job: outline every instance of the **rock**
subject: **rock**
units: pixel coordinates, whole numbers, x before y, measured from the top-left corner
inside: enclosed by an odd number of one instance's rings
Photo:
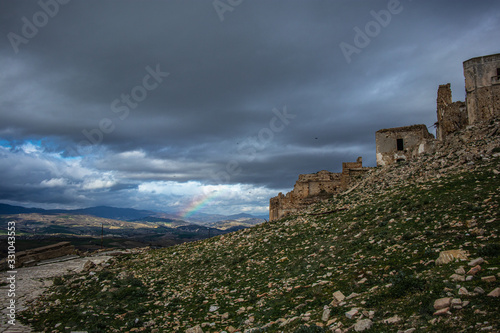
[[[465,275],[466,273],[463,266],[460,266],[459,268],[455,270],[455,272],[456,274]]]
[[[438,316],[447,316],[451,315],[451,312],[449,310],[450,308],[448,307],[446,308],[444,308],[436,311],[433,315]]]
[[[494,297],[500,297],[500,288],[497,288],[495,289],[488,294],[487,296]]]
[[[437,310],[438,310],[449,307],[451,304],[452,297],[446,297],[444,298],[442,298],[435,300],[434,305],[434,309]]]
[[[95,268],[97,266],[90,260],[89,260],[84,264],[83,271],[90,271],[90,270]]]
[[[373,322],[369,319],[365,319],[358,321],[354,326],[354,330],[357,332],[361,332],[370,329],[373,324]]]
[[[462,288],[459,288],[458,294],[461,295],[469,295],[469,294],[468,290],[464,287],[460,287]]]
[[[219,308],[219,306],[215,305],[211,305],[209,309],[209,312],[214,312],[218,310]]]
[[[494,276],[485,276],[487,277],[482,277],[481,280],[489,283],[494,282],[496,281],[496,277]]]
[[[345,297],[341,291],[337,291],[333,293],[334,300],[335,300],[339,303],[343,301],[345,298]]]
[[[468,255],[467,251],[461,250],[448,250],[446,251],[441,251],[438,258],[435,262],[436,265],[441,265],[449,263],[455,260],[466,259],[467,259]]]
[[[484,259],[482,258],[478,258],[473,260],[468,263],[469,266],[474,266],[479,265],[483,263],[484,263]]]
[[[454,309],[461,309],[462,307],[462,300],[458,298],[455,298],[451,300],[451,308]]]
[[[483,289],[480,287],[476,287],[474,290],[475,293],[479,294],[483,294],[485,293],[484,289]]]
[[[327,306],[325,306],[322,314],[322,321],[327,322],[329,320],[330,314],[330,308]]]
[[[201,325],[197,325],[197,326],[190,328],[185,331],[185,333],[203,333],[203,331],[201,327],[199,326]]]
[[[450,276],[450,279],[453,281],[463,281],[461,282],[465,281],[465,277],[464,275],[454,274]]]
[[[349,319],[353,319],[358,313],[358,309],[354,308],[349,311],[345,313],[346,317]]]
[[[344,299],[349,300],[356,297],[360,296],[360,294],[354,292],[352,293]]]
[[[229,313],[227,312],[223,314],[222,313],[221,319],[226,320],[229,318]]]
[[[383,320],[383,323],[387,324],[391,324],[396,323],[402,320],[401,319],[398,315],[396,315],[394,316]]]
[[[474,267],[470,269],[467,273],[467,275],[475,275],[482,269],[480,265],[475,265]]]
[[[330,326],[336,322],[337,320],[337,318],[332,318],[334,319],[329,320],[326,325],[329,326]]]

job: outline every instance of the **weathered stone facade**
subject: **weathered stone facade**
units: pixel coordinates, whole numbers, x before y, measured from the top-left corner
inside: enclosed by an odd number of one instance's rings
[[[362,159],[360,156],[356,162],[344,162],[342,166],[342,173],[334,173],[324,170],[318,172],[313,174],[301,174],[295,185],[293,190],[285,195],[281,192],[275,197],[270,199],[270,209],[269,220],[272,221],[294,213],[313,203],[317,202],[332,195],[346,190],[354,182],[353,177],[364,174],[369,168],[362,167]]]
[[[500,116],[500,54],[471,58],[463,63],[465,81],[466,101],[469,124],[472,124],[483,121],[487,121],[495,117]]]
[[[436,134],[437,140],[444,141],[448,135],[464,128],[468,125],[468,117],[466,103],[460,101],[452,102],[452,95],[450,83],[444,85],[440,85],[437,94],[437,113]]]
[[[422,124],[416,125],[395,128],[383,129],[376,132],[376,150],[377,166],[383,166],[412,159],[423,153],[430,152],[432,151],[434,144],[434,136],[428,132],[427,127]]]

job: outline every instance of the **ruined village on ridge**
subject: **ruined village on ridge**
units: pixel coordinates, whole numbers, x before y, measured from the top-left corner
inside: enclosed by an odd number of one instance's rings
[[[490,120],[500,115],[500,54],[495,54],[469,59],[463,63],[465,82],[466,101],[453,102],[450,83],[439,86],[437,94],[437,108],[436,137],[428,132],[427,126],[423,124],[378,130],[375,134],[377,166],[381,167],[392,164],[409,160],[421,154],[433,153],[436,141],[445,141],[448,136],[470,125]],[[342,162],[342,173],[335,173],[323,170],[313,174],[302,174],[294,185],[294,189],[285,195],[281,193],[270,199],[269,212],[269,220],[273,221],[297,212],[313,203],[329,197],[333,194],[339,194],[356,185],[356,181],[371,168],[362,166],[362,158],[358,157],[356,162]]]

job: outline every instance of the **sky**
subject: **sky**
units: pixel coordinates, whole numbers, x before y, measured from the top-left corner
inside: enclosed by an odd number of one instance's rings
[[[500,1],[410,1],[359,1],[173,0],[169,1],[93,0],[46,0],[34,1],[0,0],[0,202],[30,207],[53,208],[80,208],[101,205],[187,214],[196,207],[206,213],[229,214],[243,213],[266,214],[270,197],[291,190],[299,175],[324,170],[340,172],[342,162],[353,161],[361,155],[365,166],[375,166],[375,133],[378,129],[425,123],[434,134],[437,85],[451,83],[454,101],[465,99],[462,62],[470,58],[500,52]]]

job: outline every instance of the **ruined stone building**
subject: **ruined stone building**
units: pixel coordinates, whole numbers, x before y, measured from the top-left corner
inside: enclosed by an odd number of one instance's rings
[[[442,141],[450,134],[464,128],[468,125],[468,117],[466,103],[460,101],[452,102],[452,95],[451,86],[449,83],[444,85],[440,85],[438,89],[437,100],[437,111],[436,134],[438,140]]]
[[[471,58],[463,63],[465,82],[466,101],[452,101],[451,84],[440,85],[437,94],[437,106],[436,139],[444,142],[448,136],[459,130],[463,129],[467,126],[490,120],[495,117],[500,117],[500,54]],[[384,129],[376,131],[376,143],[377,165],[383,166],[411,159],[423,153],[432,153],[434,148],[434,136],[428,132],[426,125],[414,125],[412,126]]]
[[[362,158],[359,156],[356,162],[344,162],[342,165],[342,173],[334,173],[324,170],[318,172],[313,174],[301,174],[294,186],[293,190],[285,195],[281,192],[277,196],[270,199],[270,209],[269,220],[271,221],[279,219],[287,215],[295,213],[315,202],[346,190],[353,183],[355,176],[364,174],[369,168],[362,167]]]
[[[448,136],[470,125],[500,117],[500,54],[471,58],[463,63],[465,82],[466,102],[453,102],[450,83],[439,86],[437,94],[437,109],[436,138],[428,131],[427,126],[422,124],[402,127],[382,129],[375,133],[377,166],[384,166],[416,158],[419,154],[433,153],[436,141],[445,141]],[[334,194],[342,192],[353,185],[353,177],[364,173],[370,168],[364,168],[360,157],[357,162],[349,163],[343,163],[342,173],[332,173],[328,171],[323,171],[313,174],[300,175],[292,191],[284,195],[280,192],[278,196],[270,199],[270,220],[276,220],[284,216],[297,212],[311,204]]]
[[[484,56],[469,59],[463,63],[465,82],[466,102],[452,102],[451,91],[450,84],[440,85],[438,90],[437,107],[437,118],[436,129],[437,139],[444,141],[448,135],[467,126],[492,119],[500,116],[500,54]]]
[[[429,133],[426,125],[421,124],[419,125],[415,125],[395,128],[383,129],[376,132],[376,158],[378,166],[384,166],[414,158],[420,154],[430,151],[433,146],[434,136]]]

